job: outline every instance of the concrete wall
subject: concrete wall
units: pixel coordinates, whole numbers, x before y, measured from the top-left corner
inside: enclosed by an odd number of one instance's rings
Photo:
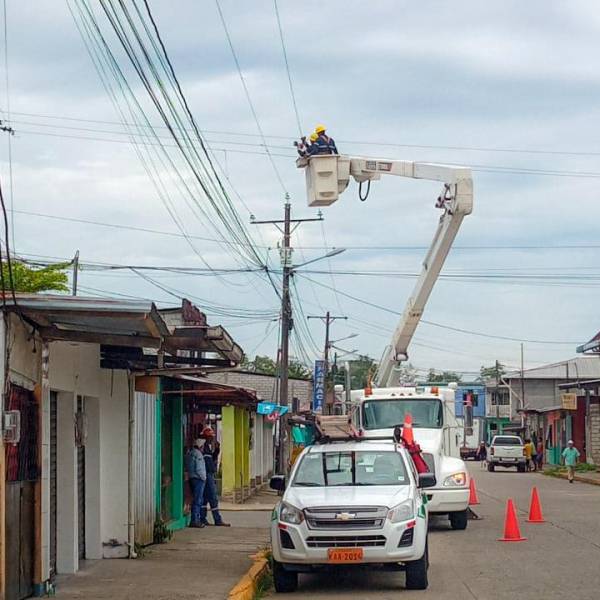
[[[84,397],[87,426],[86,451],[86,521],[86,558],[127,556],[128,488],[128,384],[126,371],[101,370],[99,346],[94,344],[74,344],[66,342],[53,342],[48,345],[48,385],[42,392],[41,457],[41,546],[42,580],[49,578],[49,547],[50,527],[49,494],[50,437],[49,390],[58,391],[57,491],[57,567],[59,572],[70,573],[78,571],[77,468],[74,421],[78,394]],[[34,345],[30,330],[25,328],[17,318],[12,317],[9,344],[11,348],[10,381],[30,389],[42,383],[42,346],[39,338]]]
[[[263,401],[272,401],[276,396],[276,387],[278,384],[278,379],[272,376],[238,371],[229,371],[227,372],[211,374],[207,379],[208,381],[247,388],[255,390],[259,399]],[[312,381],[308,380],[289,379],[288,400],[290,406],[294,397],[299,398],[301,404],[312,401]]]
[[[588,455],[588,461],[592,462],[596,465],[600,465],[600,404],[590,404],[589,431],[590,447]]]

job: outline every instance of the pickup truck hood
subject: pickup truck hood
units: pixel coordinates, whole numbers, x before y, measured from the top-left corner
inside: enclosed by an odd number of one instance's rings
[[[423,451],[434,454],[438,454],[443,444],[443,429],[418,428],[414,428],[413,432],[415,440],[420,446]],[[387,437],[391,438],[393,434],[393,429],[379,429],[375,430],[368,430],[363,433],[366,438],[373,437]]]
[[[390,508],[399,504],[409,498],[411,488],[408,484],[403,486],[344,486],[322,487],[289,487],[284,494],[283,500],[300,509],[312,507],[329,507],[378,506],[386,506]]]

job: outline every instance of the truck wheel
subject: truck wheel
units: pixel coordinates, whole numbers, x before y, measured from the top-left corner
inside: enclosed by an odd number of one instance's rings
[[[495,465],[491,463],[488,463],[487,470],[490,472],[494,472],[495,468]]]
[[[453,512],[449,513],[449,518],[451,526],[453,530],[466,530],[468,522],[468,517],[467,510],[463,511]]]
[[[423,556],[418,560],[406,563],[406,589],[411,590],[423,590],[428,588],[428,568],[429,564],[428,555],[428,543],[426,540],[425,550]]]
[[[286,571],[282,565],[273,559],[273,579],[275,591],[278,593],[290,593],[296,591],[298,584],[298,573],[296,572]]]
[[[525,465],[518,465],[517,467],[517,471],[520,472],[525,472],[526,470]]]

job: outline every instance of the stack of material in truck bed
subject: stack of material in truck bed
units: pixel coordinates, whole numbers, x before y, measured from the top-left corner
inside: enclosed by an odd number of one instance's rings
[[[346,415],[328,415],[317,417],[316,422],[317,427],[321,435],[320,441],[348,440],[350,438],[356,438],[360,436],[353,426],[351,419]]]

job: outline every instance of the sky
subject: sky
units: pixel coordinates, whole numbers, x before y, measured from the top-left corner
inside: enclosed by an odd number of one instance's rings
[[[424,373],[428,369],[462,371],[469,377],[496,360],[518,367],[523,339],[525,367],[567,359],[600,328],[596,292],[600,279],[598,125],[600,15],[595,2],[546,0],[471,2],[333,1],[277,2],[301,127],[306,134],[323,122],[343,154],[467,165],[474,169],[474,211],[465,220],[433,292],[409,352],[411,363]],[[263,273],[233,273],[223,276],[144,271],[100,271],[93,264],[232,269],[236,264],[225,245],[195,238],[190,245],[155,190],[94,67],[68,8],[77,9],[76,1],[42,0],[27,3],[7,0],[6,45],[0,45],[0,114],[16,135],[0,140],[0,177],[12,216],[15,252],[26,259],[63,260],[81,252],[80,294],[122,295],[155,300],[161,306],[177,304],[179,295],[192,299],[201,308],[223,306],[227,315],[207,309],[210,323],[222,323],[248,354],[276,355],[278,298]],[[149,0],[155,19],[191,110],[210,148],[242,221],[273,268],[277,270],[279,231],[271,225],[249,225],[251,214],[258,220],[281,219],[287,191],[295,218],[315,218],[316,210],[307,206],[303,172],[295,168],[293,143],[298,131],[273,1],[238,2],[221,0],[220,5],[256,116],[249,105],[215,2]],[[346,251],[297,270],[294,291],[303,310],[296,310],[292,354],[314,360],[324,347],[324,323],[307,315],[347,316],[332,323],[331,337],[339,348],[379,358],[390,339],[440,217],[434,206],[440,185],[391,177],[372,184],[368,201],[360,202],[354,182],[336,204],[323,209],[324,221],[303,223],[293,236],[295,265],[320,257],[335,246]],[[189,236],[216,237],[204,218],[185,201],[166,169],[164,174],[175,214]],[[115,39],[111,38],[123,69],[160,135],[168,135]],[[273,161],[265,154],[258,127],[267,137]],[[108,33],[108,22],[95,2],[97,20]],[[205,198],[197,197],[203,209],[211,211]],[[247,310],[243,320],[231,314]]]

